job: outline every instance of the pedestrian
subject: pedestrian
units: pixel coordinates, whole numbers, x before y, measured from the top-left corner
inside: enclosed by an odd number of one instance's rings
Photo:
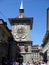
[[[26,65],[30,65],[29,61],[28,63],[27,61]]]

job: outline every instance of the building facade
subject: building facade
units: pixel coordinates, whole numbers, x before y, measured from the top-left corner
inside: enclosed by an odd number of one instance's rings
[[[32,26],[33,18],[29,17],[31,18],[29,18],[25,16],[24,15],[23,3],[21,1],[21,5],[19,11],[20,15],[15,18],[9,18],[9,21],[11,25],[12,29],[11,28],[13,37],[17,43],[18,47],[19,45],[21,55],[23,56],[23,62],[32,62],[32,50],[31,52],[32,45],[32,41],[30,39],[30,30],[32,30]]]
[[[7,59],[8,53],[8,45],[9,47],[8,43],[10,43],[8,41],[10,37],[10,31],[7,26],[6,21],[5,23],[3,19],[0,19],[0,63],[3,57],[6,57]]]
[[[41,47],[37,45],[33,45],[32,48],[32,61],[37,62],[43,59],[42,54],[41,55],[42,51],[42,48]]]
[[[49,7],[47,10],[47,28],[46,33],[44,37],[42,46],[43,48],[42,53],[43,51],[43,57],[45,60],[43,61],[48,62],[49,62]]]
[[[18,52],[20,52],[19,48],[16,44],[16,42],[17,41],[13,40],[13,37],[10,30],[8,29],[6,21],[5,23],[3,19],[0,19],[0,62],[4,63],[2,62],[3,58],[5,61],[5,59],[10,61],[14,61],[16,59],[17,60],[16,58],[17,58],[21,57],[20,53]],[[17,55],[17,57],[16,57],[15,57],[14,53],[18,54]],[[16,51],[13,51],[13,48],[14,50],[16,46]],[[19,58],[18,60],[19,61]]]
[[[40,51],[38,47],[40,46],[32,46],[32,42],[30,38],[30,30],[32,30],[33,18],[32,17],[28,18],[29,17],[24,16],[24,12],[23,3],[21,1],[21,5],[19,11],[19,16],[18,16],[15,18],[9,18],[9,22],[10,22],[12,28],[11,29],[12,31],[11,32],[15,41],[17,42],[15,43],[19,46],[20,50],[20,54],[21,54],[23,58],[23,62],[32,62],[34,59],[35,63],[36,61],[41,59]],[[15,58],[17,54],[15,52]],[[15,48],[16,48],[16,47],[15,46]],[[34,55],[35,55],[35,56],[34,57]]]

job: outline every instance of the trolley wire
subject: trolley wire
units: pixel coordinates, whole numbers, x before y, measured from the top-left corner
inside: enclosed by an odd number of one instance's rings
[[[8,19],[0,10],[0,13],[4,18],[8,20]]]

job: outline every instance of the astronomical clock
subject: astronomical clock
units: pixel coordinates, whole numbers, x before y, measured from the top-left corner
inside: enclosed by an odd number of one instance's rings
[[[30,40],[30,34],[29,36],[30,32],[29,34],[30,26],[24,25],[15,25],[17,26],[13,26],[12,31],[13,36],[16,41],[25,41]],[[17,29],[14,29],[15,28]]]
[[[16,37],[17,39],[21,39],[19,38],[24,39],[25,39],[26,35],[26,31],[25,27],[21,26],[22,27],[18,27],[17,30],[16,35],[17,33]]]

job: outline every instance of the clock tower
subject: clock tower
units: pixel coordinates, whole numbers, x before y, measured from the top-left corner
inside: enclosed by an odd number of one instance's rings
[[[32,41],[30,39],[30,30],[32,30],[33,17],[32,19],[32,17],[28,18],[29,17],[24,16],[24,12],[23,3],[21,1],[21,5],[19,11],[19,16],[18,16],[15,18],[9,18],[9,21],[12,27],[11,30],[12,30],[11,34],[12,32],[13,37],[16,42],[16,43],[20,48],[20,52],[23,57],[23,62],[32,62],[32,49],[31,51],[32,47]]]

